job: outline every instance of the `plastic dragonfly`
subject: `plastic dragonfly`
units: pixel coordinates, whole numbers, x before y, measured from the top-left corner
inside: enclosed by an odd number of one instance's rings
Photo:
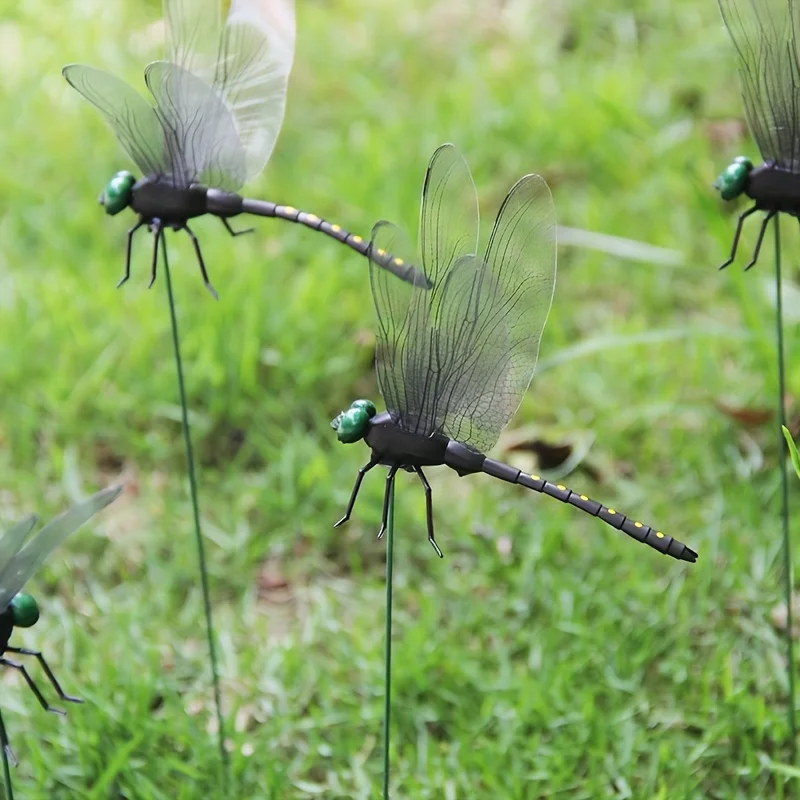
[[[0,666],[20,672],[41,706],[47,711],[61,715],[66,712],[49,704],[23,664],[7,657],[8,654],[33,657],[39,662],[47,678],[61,700],[73,703],[82,703],[81,699],[66,695],[40,651],[10,646],[9,641],[14,629],[32,627],[38,620],[40,614],[38,604],[32,595],[20,592],[22,588],[51,552],[89,519],[116,499],[122,491],[123,486],[112,486],[101,491],[51,521],[32,537],[27,539],[38,521],[34,515],[19,522],[6,531],[0,540],[0,635]],[[1,715],[0,716],[0,742],[11,762],[16,763]]]
[[[734,262],[745,219],[758,211],[765,211],[752,257],[744,269],[749,270],[757,261],[769,222],[781,211],[800,218],[800,53],[797,48],[800,31],[800,7],[791,0],[718,0],[723,19],[737,52],[746,119],[764,162],[756,167],[749,158],[737,157],[713,184],[724,200],[731,200],[743,194],[755,202],[739,216],[729,256],[720,269]]]
[[[325,233],[366,257],[368,244],[364,239],[316,216],[287,205],[243,198],[235,192],[263,170],[276,142],[284,115],[288,79],[294,55],[295,23],[293,0],[232,0],[224,25],[221,19],[220,0],[163,0],[168,60],[151,62],[145,69],[145,81],[154,105],[123,80],[91,66],[70,63],[61,70],[68,83],[99,110],[123,147],[144,175],[138,180],[130,171],[120,171],[111,178],[98,200],[110,216],[130,207],[138,216],[138,221],[128,232],[125,271],[119,286],[129,279],[133,237],[144,225],[155,235],[150,286],[155,282],[159,240],[166,228],[185,231],[191,238],[205,284],[214,296],[199,243],[188,222],[207,213],[218,217],[232,236],[250,231],[234,231],[228,220],[242,213],[285,219]],[[419,278],[414,268],[388,255],[381,265],[402,279],[413,282]]]
[[[511,189],[500,207],[486,250],[478,256],[478,199],[466,161],[452,145],[443,145],[433,154],[424,183],[420,227],[421,263],[433,287],[427,292],[388,278],[373,260],[369,269],[377,319],[376,371],[387,411],[378,414],[372,401],[358,400],[331,422],[341,443],[365,441],[372,451],[369,461],[359,471],[345,514],[336,526],[349,520],[365,474],[378,464],[388,466],[380,538],[386,529],[391,486],[399,469],[417,474],[425,490],[428,538],[439,557],[442,553],[435,541],[431,489],[422,468],[445,464],[462,476],[479,472],[554,497],[594,516],[660,552],[693,563],[698,555],[680,541],[579,493],[485,456],[517,409],[534,374],[541,338],[554,292],[556,272],[556,231],[553,201],[545,181],[538,175],[523,176]],[[402,232],[391,223],[381,222],[374,227],[370,252],[412,252]]]

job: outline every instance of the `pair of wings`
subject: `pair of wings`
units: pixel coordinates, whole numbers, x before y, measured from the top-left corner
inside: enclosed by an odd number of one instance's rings
[[[70,535],[97,513],[116,499],[123,490],[123,486],[112,486],[101,491],[54,519],[46,525],[34,536],[26,542],[37,521],[36,516],[31,516],[19,522],[6,531],[0,539],[0,611],[5,610],[10,602],[44,561],[49,554]]]
[[[765,161],[794,172],[800,172],[800,23],[800,3],[793,0],[718,0],[723,19],[737,51],[746,117],[753,136]]]
[[[160,177],[183,189],[195,182],[233,192],[262,171],[275,145],[284,115],[288,79],[293,60],[295,37],[294,0],[232,0],[226,20],[221,19],[220,0],[163,0],[168,60],[152,62],[145,70],[145,80],[155,107],[127,83],[103,70],[80,64],[67,65],[62,72],[67,81],[100,111],[126,151],[146,176]]]
[[[467,164],[455,147],[448,144],[437,149],[430,161],[423,188],[420,228],[421,262],[414,253],[402,231],[390,223],[380,222],[374,227],[370,249],[370,277],[377,318],[376,366],[379,384],[387,409],[404,430],[423,435],[442,433],[481,452],[489,451],[518,407],[535,371],[541,336],[551,307],[556,275],[556,226],[553,199],[545,181],[538,175],[526,175],[513,186],[500,207],[485,253],[478,252],[479,211],[476,190]],[[379,264],[387,252],[423,267],[432,288],[424,290],[396,280]]]

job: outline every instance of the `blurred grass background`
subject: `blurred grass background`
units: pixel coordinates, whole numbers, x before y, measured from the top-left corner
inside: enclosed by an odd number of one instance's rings
[[[298,206],[365,233],[382,217],[416,231],[422,178],[430,153],[443,141],[457,142],[472,168],[487,223],[512,182],[528,171],[541,172],[552,186],[560,223],[682,251],[678,266],[627,260],[576,247],[560,248],[558,285],[535,379],[507,439],[571,445],[584,454],[562,480],[682,539],[701,554],[694,567],[668,560],[570,508],[486,478],[431,471],[441,562],[426,543],[423,496],[414,477],[397,483],[393,796],[412,798],[743,798],[788,796],[785,647],[781,637],[780,561],[771,246],[746,278],[739,265],[717,273],[730,245],[737,208],[720,203],[709,185],[735,154],[757,155],[743,125],[733,53],[713,0],[462,1],[306,0],[298,6],[298,45],[283,133],[268,168],[247,194]],[[142,65],[162,55],[159,3],[103,0],[1,2],[0,51],[4,123],[0,131],[0,477],[3,519],[55,513],[77,497],[122,475],[129,491],[91,528],[75,536],[30,584],[43,606],[43,620],[15,642],[43,648],[67,690],[87,698],[65,721],[44,713],[16,675],[2,675],[2,708],[20,764],[13,776],[23,798],[193,798],[218,796],[210,689],[164,283],[147,292],[150,241],[137,239],[132,280],[117,292],[130,214],[108,219],[94,201],[112,173],[132,166],[96,113],[59,76],[62,64],[81,60],[125,76],[143,90]],[[367,449],[338,446],[327,421],[357,395],[377,398],[367,264],[322,236],[276,221],[257,221],[257,234],[232,241],[214,218],[196,222],[219,303],[204,290],[187,237],[170,236],[220,640],[236,798],[374,798],[380,784],[384,543],[375,541],[384,481],[371,474],[349,527],[333,531]],[[796,391],[797,230],[784,222],[789,392]],[[541,469],[529,452],[498,452],[524,469]],[[745,253],[755,243],[755,222],[742,240]]]

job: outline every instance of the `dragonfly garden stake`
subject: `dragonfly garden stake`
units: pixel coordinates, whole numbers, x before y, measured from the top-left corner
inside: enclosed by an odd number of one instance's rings
[[[422,259],[416,258],[404,234],[393,224],[381,221],[374,227],[369,253],[380,259],[385,252],[400,254],[410,263],[421,264],[430,287],[428,292],[391,278],[378,261],[370,261],[370,279],[377,320],[376,371],[386,410],[379,414],[371,400],[356,400],[330,423],[343,443],[365,442],[371,451],[370,459],[359,471],[340,526],[349,519],[365,474],[379,464],[388,467],[379,537],[388,531],[387,564],[387,611],[390,607],[394,480],[399,469],[416,473],[425,491],[428,539],[439,557],[443,554],[435,541],[432,490],[422,469],[445,464],[462,476],[479,472],[554,497],[598,518],[660,552],[686,562],[696,562],[697,554],[675,538],[574,491],[485,456],[519,406],[535,371],[540,341],[552,301],[556,274],[556,225],[552,196],[543,178],[527,174],[512,187],[501,206],[484,252],[478,251],[478,197],[466,162],[453,145],[442,145],[431,158],[423,187],[419,241]],[[384,797],[388,799],[388,746],[391,642],[391,619],[387,617],[384,764]]]
[[[779,468],[781,476],[784,590],[787,613],[787,639],[789,700],[788,709],[791,737],[792,763],[796,761],[797,735],[795,696],[792,594],[793,579],[786,466],[786,443],[782,433],[785,422],[785,374],[779,217],[781,212],[800,219],[800,59],[800,4],[794,0],[718,0],[723,19],[736,50],[746,119],[764,162],[756,166],[746,157],[737,157],[713,184],[724,200],[731,200],[745,194],[754,203],[739,216],[729,256],[719,269],[727,267],[735,260],[744,223],[753,213],[764,212],[755,247],[745,271],[756,265],[769,222],[774,224],[775,252],[778,383],[778,442],[780,457]]]
[[[279,218],[320,231],[366,257],[368,244],[363,238],[311,214],[287,205],[244,198],[235,192],[263,170],[278,137],[284,114],[288,79],[294,55],[295,29],[294,0],[232,0],[224,25],[221,18],[221,0],[163,0],[168,60],[155,61],[145,68],[145,81],[154,105],[124,81],[95,67],[78,64],[64,66],[63,75],[74,88],[97,107],[143,176],[138,180],[130,171],[121,171],[112,177],[98,200],[112,216],[130,207],[139,217],[128,233],[125,270],[119,286],[129,279],[133,236],[145,225],[154,235],[150,286],[155,282],[160,239],[167,228],[185,231],[191,238],[205,285],[215,297],[199,243],[188,222],[207,213],[218,217],[232,236],[250,231],[234,231],[228,220],[240,214]],[[416,269],[389,254],[381,262],[382,266],[404,280],[417,281]]]
[[[20,673],[42,707],[47,711],[62,715],[64,711],[50,705],[22,662],[11,659],[7,655],[31,657],[37,660],[59,698],[64,702],[81,703],[80,699],[66,694],[40,651],[8,645],[14,629],[32,627],[39,619],[38,604],[32,595],[20,591],[52,551],[88,520],[116,499],[122,491],[122,486],[112,486],[97,493],[51,521],[32,537],[28,538],[37,521],[36,517],[31,516],[12,526],[0,537],[0,666]],[[3,720],[0,714],[0,743],[3,753],[6,788],[6,798],[10,800],[13,796],[8,765],[9,760],[16,764]]]

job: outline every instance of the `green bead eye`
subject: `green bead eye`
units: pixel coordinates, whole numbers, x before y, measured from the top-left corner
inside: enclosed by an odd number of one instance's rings
[[[32,626],[38,621],[40,614],[37,602],[33,596],[23,593],[19,593],[11,600],[10,605],[14,625],[18,627],[27,628]]]
[[[369,415],[363,408],[351,408],[343,412],[336,418],[332,424],[336,428],[338,440],[343,443],[353,443],[358,441],[363,438],[365,432],[369,421]]]
[[[136,181],[135,175],[127,171],[120,171],[111,179],[100,196],[99,201],[104,207],[107,214],[114,215],[120,212],[129,206],[132,198],[132,189]]]
[[[373,402],[367,399],[358,399],[351,404],[351,408],[355,408],[362,409],[367,412],[369,419],[376,415],[377,411],[376,407]]]
[[[746,188],[748,176],[753,167],[752,162],[748,159],[744,157],[738,157],[725,170],[717,179],[713,185],[717,189],[724,200],[730,200],[735,198],[741,194]]]

